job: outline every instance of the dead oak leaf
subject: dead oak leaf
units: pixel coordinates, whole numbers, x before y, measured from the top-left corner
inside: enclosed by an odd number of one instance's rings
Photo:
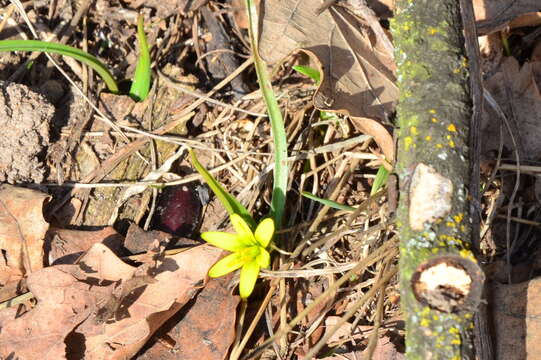
[[[541,2],[538,0],[474,0],[473,3],[478,32],[482,35],[502,30],[508,25],[515,26],[532,26],[532,24],[539,23],[539,18],[541,14],[535,12],[541,12]]]
[[[206,286],[198,295],[194,303],[187,311],[182,310],[167,322],[163,328],[167,328],[171,325],[176,324],[167,334],[174,342],[174,351],[172,352],[161,344],[157,342],[142,355],[138,360],[151,359],[173,360],[179,358],[178,354],[182,354],[182,360],[221,360],[227,358],[229,348],[235,338],[235,329],[236,309],[241,297],[232,294],[229,287],[232,276],[210,279]]]
[[[94,231],[88,231],[68,229],[63,229],[52,227],[47,232],[45,239],[45,247],[47,254],[49,264],[72,264],[86,251],[90,249],[93,244],[98,243],[102,243],[118,253],[122,247],[123,239],[122,235],[118,234],[112,227],[106,227],[102,229]]]
[[[535,75],[541,67],[541,62],[527,62],[521,68],[516,58],[508,57],[502,63],[498,72],[485,81],[485,88],[495,101],[497,107],[501,109],[506,116],[508,124],[516,141],[520,158],[527,160],[538,160],[541,156],[541,143],[539,139],[541,135],[541,96]],[[485,110],[482,127],[483,131],[483,152],[495,151],[499,148],[500,126],[503,126],[503,138],[504,146],[510,151],[515,151],[515,146],[503,120],[494,109],[494,105],[489,102],[484,106]]]
[[[43,245],[44,237],[49,225],[43,218],[43,207],[45,202],[49,199],[49,195],[33,190],[5,184],[0,185],[0,250],[5,251],[6,263],[2,264],[0,268],[10,268],[15,272],[27,274],[37,270],[43,267]]]
[[[497,360],[520,359],[535,358],[541,351],[541,296],[541,278],[537,277],[531,280],[514,284],[502,284],[494,283],[490,284],[491,288],[492,322],[494,326],[495,350]]]
[[[320,0],[269,0],[263,2],[259,49],[261,56],[270,63],[276,63],[300,48],[316,58],[321,67],[322,81],[314,97],[314,105],[321,110],[339,111],[353,116],[387,120],[389,114],[393,111],[398,98],[398,90],[395,84],[394,65],[392,54],[385,50],[381,41],[376,40],[373,31],[345,8],[334,6],[318,15],[318,9],[322,5]]]
[[[37,299],[37,305],[29,311],[20,316],[10,308],[0,311],[1,326],[0,339],[0,358],[34,359],[38,353],[40,359],[49,360],[66,359],[66,348],[65,339],[80,322],[90,315],[93,308],[103,289],[80,281],[68,272],[64,271],[59,267],[49,267],[30,274],[28,278],[28,287]],[[62,265],[70,267],[76,267],[76,265]]]
[[[205,281],[208,270],[216,261],[221,254],[220,250],[210,246],[203,245],[166,258],[158,267],[154,281],[134,291],[124,299],[123,309],[124,317],[111,319],[100,324],[93,319],[87,319],[78,329],[85,337],[85,359],[121,359],[128,358],[137,353],[153,333],[168,319],[184,306],[199,290]]]
[[[22,359],[33,359],[38,352],[41,359],[62,359],[73,356],[88,359],[123,359],[132,357],[156,330],[160,326],[194,296],[205,280],[208,270],[220,256],[221,250],[208,246],[200,246],[167,258],[155,269],[157,274],[152,281],[139,283],[128,295],[119,300],[120,305],[112,317],[101,318],[105,305],[123,284],[132,286],[134,281],[128,281],[136,276],[137,268],[124,263],[103,244],[97,243],[80,260],[77,265],[57,265],[32,273],[28,279],[28,286],[39,302],[35,307],[20,317],[5,320],[4,311],[9,311],[8,315],[14,315],[11,308],[0,311],[0,319],[4,319],[0,336],[0,358],[10,356]]]

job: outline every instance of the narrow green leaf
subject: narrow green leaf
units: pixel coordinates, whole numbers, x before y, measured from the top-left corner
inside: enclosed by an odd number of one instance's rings
[[[243,218],[253,230],[255,230],[256,224],[254,220],[246,208],[233,196],[224,189],[218,182],[202,165],[198,160],[194,152],[190,149],[189,151],[192,163],[195,168],[209,186],[219,200],[227,211],[229,215],[237,214]]]
[[[292,68],[298,72],[309,77],[313,80],[314,80],[316,84],[320,84],[320,73],[318,70],[308,66],[296,65],[292,67]]]
[[[108,89],[115,94],[119,92],[118,86],[113,76],[102,62],[95,57],[83,51],[73,47],[57,43],[46,42],[37,40],[0,40],[0,52],[22,51],[56,53],[64,56],[68,56],[80,61],[95,70],[99,76],[103,79]]]
[[[331,200],[320,198],[308,192],[304,191],[303,190],[302,195],[305,197],[322,204],[339,210],[351,211],[352,212],[356,210],[355,208],[347,205],[341,204]]]
[[[274,158],[275,166],[273,176],[273,190],[271,204],[271,214],[274,219],[276,228],[280,230],[285,207],[288,177],[287,148],[287,142],[283,119],[281,113],[278,103],[274,94],[265,63],[261,58],[258,52],[257,36],[256,32],[257,24],[256,20],[257,16],[257,11],[253,0],[246,0],[246,5],[249,21],[249,34],[252,54],[260,88],[265,102],[271,123],[271,129],[274,145]]]
[[[385,184],[387,180],[389,175],[389,171],[382,165],[383,166],[380,166],[377,173],[373,184],[371,189],[370,196],[372,196],[378,192]]]
[[[326,111],[320,111],[319,116],[321,120],[335,120],[340,121],[340,119],[335,113]]]
[[[139,50],[140,52],[133,80],[129,93],[130,97],[136,101],[144,101],[150,91],[151,75],[151,64],[149,48],[144,30],[144,17],[139,14],[137,28],[137,35],[139,46]]]

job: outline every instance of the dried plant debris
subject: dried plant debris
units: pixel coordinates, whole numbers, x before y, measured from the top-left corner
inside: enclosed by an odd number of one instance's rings
[[[99,92],[100,81],[90,81],[77,64],[61,64],[75,80],[82,83],[89,98],[117,124],[126,126],[127,139],[100,120],[76,96],[77,104],[70,107],[66,98],[75,96],[56,71],[48,71],[43,55],[17,79],[38,86],[58,109],[22,85],[1,83],[0,105],[3,136],[0,145],[0,181],[10,183],[56,181],[87,183],[84,189],[47,188],[64,196],[64,211],[53,214],[54,227],[43,220],[43,207],[48,195],[0,186],[0,302],[30,290],[37,302],[22,299],[18,307],[0,308],[0,358],[45,359],[83,358],[194,359],[227,359],[233,341],[247,339],[241,358],[283,329],[300,313],[316,302],[307,315],[273,341],[264,356],[288,360],[308,354],[319,345],[312,359],[354,359],[368,356],[371,347],[373,359],[403,359],[403,327],[388,325],[400,316],[396,281],[378,281],[397,263],[397,246],[385,192],[368,196],[378,166],[392,164],[396,151],[390,129],[397,100],[392,44],[386,27],[394,9],[394,0],[268,0],[260,3],[260,53],[273,67],[273,84],[284,112],[290,155],[303,159],[291,161],[286,228],[280,230],[279,247],[294,254],[273,252],[274,268],[265,271],[248,305],[240,334],[239,297],[234,294],[239,275],[207,281],[207,271],[223,254],[200,244],[198,231],[221,229],[227,216],[221,204],[197,196],[196,177],[183,172],[188,164],[179,157],[173,166],[161,169],[182,142],[197,149],[205,166],[258,217],[268,212],[272,183],[272,135],[263,102],[257,88],[249,58],[238,68],[249,48],[244,0],[148,0],[80,2],[41,0],[25,7],[43,39],[51,24],[74,23],[62,38],[70,46],[83,47],[109,65],[118,79],[131,77],[137,58],[135,19],[143,13],[155,71],[165,73],[175,84],[156,77],[155,97],[138,104],[126,97]],[[541,157],[539,100],[541,45],[534,29],[516,29],[520,26],[539,26],[539,0],[474,0],[480,32],[490,34],[483,46],[485,89],[501,112],[486,101],[482,136],[486,158],[499,149],[499,131],[503,128],[504,166],[516,148],[522,159],[535,164]],[[484,299],[494,306],[498,356],[509,360],[535,354],[539,328],[535,322],[536,279],[520,284],[498,285]],[[475,271],[451,260],[419,268],[412,289],[426,305],[451,313],[469,307],[475,293]],[[410,184],[410,227],[421,231],[449,214],[454,183],[420,163]],[[489,274],[494,281],[521,280],[537,275],[540,267],[506,262],[498,257],[499,275]],[[308,58],[322,72],[319,86],[291,71],[292,63],[306,63]],[[521,180],[519,195],[532,222],[540,194],[521,193],[531,182]],[[1,10],[9,37],[16,29],[27,30],[18,15],[7,7]],[[297,195],[301,190],[357,209],[335,210]],[[529,46],[515,60],[503,46],[528,33]],[[27,54],[7,54],[0,59],[7,78]],[[160,199],[143,181],[178,181],[181,185],[163,188]],[[507,233],[498,206],[494,205],[494,225],[486,234]],[[49,143],[51,120],[61,137],[54,149]],[[166,136],[177,144],[131,132],[136,129]],[[92,182],[109,182],[101,188],[88,190]],[[505,248],[505,238],[494,251],[496,258]],[[52,161],[50,174],[41,159],[46,156]],[[135,185],[120,189],[113,184],[134,181]],[[151,232],[138,227],[149,217]],[[332,118],[313,108],[340,113]],[[83,231],[80,226],[101,226],[97,231]],[[84,8],[85,23],[73,17]],[[357,141],[360,132],[375,139]],[[496,180],[488,187],[502,186],[495,168]],[[199,95],[206,94],[219,102],[208,102]],[[508,303],[522,294],[526,300]],[[217,89],[212,84],[227,78]],[[360,265],[354,273],[342,275]],[[252,324],[254,333],[245,333]]]
[[[381,44],[386,42],[375,38],[374,31],[346,9],[341,7],[331,7],[317,16],[321,1],[315,0],[303,1],[301,7],[296,0],[277,1],[271,0],[263,2],[264,8],[261,29],[260,51],[263,58],[271,63],[276,63],[297,50],[301,49],[316,57],[322,72],[322,82],[314,98],[315,107],[325,110],[335,110],[345,112],[352,116],[366,117],[384,121],[388,119],[398,99],[398,90],[395,84],[393,54]]]
[[[53,227],[48,230],[45,240],[46,259],[49,265],[58,264],[72,264],[96,243],[102,243],[114,251],[117,255],[121,253],[124,240],[123,236],[119,234],[111,227],[106,227],[102,229],[94,231],[90,231],[67,229],[62,229]],[[144,250],[146,251],[149,247],[148,245]]]
[[[1,278],[8,274],[27,275],[42,268],[44,263],[44,238],[49,226],[43,216],[43,207],[50,197],[46,194],[33,190],[2,184],[0,188],[0,249],[2,256],[0,256],[0,287],[4,284]]]
[[[197,360],[201,359],[212,360],[220,360],[228,358],[228,350],[234,339],[235,331],[236,310],[241,297],[231,295],[230,282],[231,276],[215,279],[210,279],[206,286],[197,296],[197,301],[186,311],[182,310],[169,320],[156,335],[156,340],[137,360],[151,360],[155,359],[172,360],[178,359],[180,353],[183,360]],[[168,347],[164,346],[162,339],[169,338],[171,343]],[[171,328],[168,332],[164,331]]]
[[[43,163],[44,153],[49,143],[49,133],[50,123],[54,114],[54,109],[44,97],[24,85],[4,82],[0,82],[0,127],[2,131],[2,140],[0,144],[0,182],[18,183],[29,182],[39,183],[44,180],[46,169]]]
[[[519,359],[535,358],[541,350],[541,305],[540,301],[541,285],[541,277],[514,284],[504,284],[492,283],[490,289],[490,303],[492,308],[495,343],[496,360]]]
[[[541,136],[541,102],[540,83],[536,80],[541,80],[541,62],[528,62],[521,66],[514,57],[506,57],[496,73],[486,80],[485,87],[492,100],[486,102],[483,123],[483,152],[486,154],[492,151],[498,151],[500,144],[500,130],[504,135],[502,139],[506,153],[512,153],[517,152],[522,160],[538,160],[541,156],[541,144],[539,140]]]
[[[83,358],[88,359],[127,359],[136,354],[156,330],[192,298],[204,283],[209,268],[219,257],[220,251],[208,246],[202,246],[156,261],[152,258],[146,269],[153,269],[151,277],[144,266],[137,268],[127,265],[102,244],[95,244],[79,261],[77,265],[58,265],[43,269],[28,276],[28,286],[38,301],[36,306],[18,317],[10,309],[0,310],[0,317],[3,321],[0,336],[0,357],[14,356],[21,359],[33,359],[38,352],[41,359]]]

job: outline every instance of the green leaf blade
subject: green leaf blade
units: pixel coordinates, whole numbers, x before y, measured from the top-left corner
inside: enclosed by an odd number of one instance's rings
[[[304,191],[303,190],[302,195],[305,197],[311,200],[318,202],[322,204],[338,210],[343,210],[352,212],[356,210],[356,208],[336,202],[331,200],[320,198],[308,192]]]
[[[116,94],[119,93],[119,88],[113,76],[102,62],[95,57],[81,50],[67,45],[36,40],[0,40],[0,52],[22,51],[33,52],[42,52],[53,53],[71,57],[85,64],[97,72],[99,76],[103,79],[109,91]]]
[[[285,208],[288,176],[287,149],[287,139],[282,115],[276,98],[273,91],[271,82],[267,72],[266,65],[259,55],[257,47],[256,21],[257,13],[255,5],[252,0],[246,0],[246,5],[249,21],[249,34],[252,53],[258,81],[267,109],[271,124],[271,129],[274,145],[274,160],[275,166],[273,174],[273,188],[271,204],[271,214],[275,223],[276,229],[280,229]]]
[[[130,97],[136,101],[140,102],[145,100],[150,90],[151,78],[151,62],[149,48],[144,29],[144,18],[141,14],[138,19],[137,30],[137,35],[140,52],[133,80],[129,93]]]
[[[379,168],[374,181],[371,189],[370,196],[372,196],[376,194],[385,184],[389,176],[389,172],[383,165],[379,167]]]
[[[308,66],[296,65],[295,65],[291,67],[298,72],[314,80],[317,85],[319,84],[321,80],[321,76],[319,71],[318,70]]]
[[[256,224],[253,218],[246,208],[233,196],[223,188],[219,182],[208,172],[198,160],[194,152],[190,148],[189,152],[191,157],[191,161],[194,167],[203,178],[227,211],[229,215],[237,214],[245,220],[252,229],[255,229]]]

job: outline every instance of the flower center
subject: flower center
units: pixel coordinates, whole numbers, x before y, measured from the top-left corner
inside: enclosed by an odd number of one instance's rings
[[[245,263],[255,261],[256,257],[259,255],[260,251],[259,247],[255,246],[251,246],[241,250],[240,255],[241,253],[242,262]]]

